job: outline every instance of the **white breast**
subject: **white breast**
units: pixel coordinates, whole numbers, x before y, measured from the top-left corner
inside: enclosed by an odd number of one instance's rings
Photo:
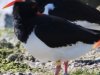
[[[93,46],[91,45],[80,42],[76,42],[78,43],[72,45],[72,46],[61,47],[55,48],[51,48],[49,47],[36,36],[34,32],[32,32],[28,39],[26,44],[24,44],[24,47],[36,58],[41,61],[46,61],[51,60],[49,61],[63,60],[67,60],[74,59],[84,54],[89,51],[89,49]]]

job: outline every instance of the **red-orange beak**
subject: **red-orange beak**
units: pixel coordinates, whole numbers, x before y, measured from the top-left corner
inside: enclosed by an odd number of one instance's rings
[[[13,5],[14,5],[15,2],[23,2],[23,0],[15,0],[11,2],[4,6],[3,9],[4,9]]]
[[[100,46],[100,40],[98,41],[93,45],[93,49],[99,48]]]

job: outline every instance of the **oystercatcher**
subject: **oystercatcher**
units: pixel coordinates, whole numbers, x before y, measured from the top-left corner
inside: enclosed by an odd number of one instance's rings
[[[65,18],[70,21],[77,24],[90,29],[93,29],[98,30],[96,29],[100,30],[100,12],[94,8],[81,2],[77,0],[36,0],[37,3],[39,7],[39,10],[45,14],[57,16],[64,18]]]
[[[66,19],[55,16],[46,15],[42,14],[38,11],[38,7],[36,3],[35,2],[20,0],[16,0],[6,5],[4,8],[8,7],[14,4],[13,12],[14,22],[14,27],[15,33],[17,37],[23,44],[26,49],[35,57],[39,60],[42,61],[48,61],[48,60],[52,61],[56,61],[57,63],[56,68],[55,75],[58,75],[61,68],[61,61],[64,61],[65,68],[65,72],[64,75],[67,75],[68,60],[76,58],[84,54],[89,51],[89,49],[93,47],[94,48],[98,48],[100,45],[100,41],[97,41],[100,39],[100,35],[98,30],[92,30],[82,27],[78,25],[74,24],[67,20]]]

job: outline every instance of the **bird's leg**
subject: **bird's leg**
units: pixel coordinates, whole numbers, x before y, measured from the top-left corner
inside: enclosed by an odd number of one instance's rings
[[[64,75],[68,75],[68,61],[67,61],[65,62],[64,63]]]
[[[56,66],[55,75],[59,75],[59,73],[61,69],[61,61],[59,60],[60,61],[56,61]]]

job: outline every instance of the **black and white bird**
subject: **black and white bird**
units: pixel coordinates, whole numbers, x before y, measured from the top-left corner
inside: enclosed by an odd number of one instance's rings
[[[77,0],[36,0],[37,3],[39,7],[39,11],[40,11],[45,14],[50,15],[58,16],[64,18],[65,18],[73,23],[77,23],[75,24],[80,25],[87,28],[91,29],[100,30],[100,12],[94,8],[81,2]]]
[[[78,25],[74,24],[63,18],[58,17],[54,16],[46,15],[42,14],[38,11],[38,7],[36,3],[34,2],[22,0],[16,0],[6,5],[4,8],[8,7],[14,4],[13,12],[14,22],[14,27],[15,33],[17,37],[23,44],[26,49],[35,57],[39,60],[42,61],[56,61],[57,63],[56,68],[55,75],[58,75],[61,68],[61,63],[63,60],[65,67],[65,71],[64,75],[67,75],[68,60],[74,59],[86,53],[92,48],[96,48],[100,46],[100,40],[99,42],[100,36],[99,32],[98,30],[88,29]]]

